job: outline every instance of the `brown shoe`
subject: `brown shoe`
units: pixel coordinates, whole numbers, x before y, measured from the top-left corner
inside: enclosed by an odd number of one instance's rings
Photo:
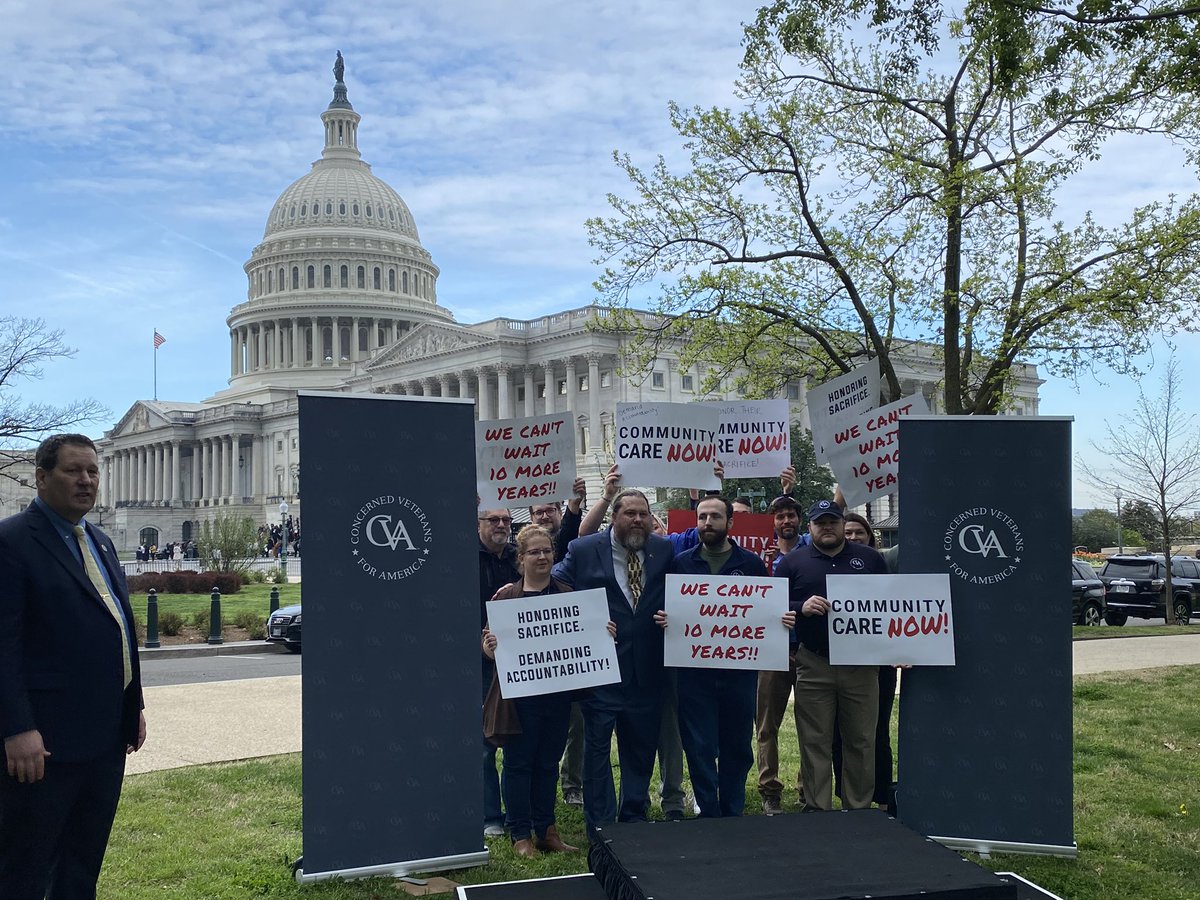
[[[547,828],[545,835],[536,839],[535,845],[538,850],[549,852],[577,852],[578,848],[568,844],[563,841],[558,833],[555,825],[552,825]]]
[[[529,838],[524,838],[513,842],[513,850],[519,856],[527,858],[535,858],[540,856],[537,848],[535,848],[533,840]]]

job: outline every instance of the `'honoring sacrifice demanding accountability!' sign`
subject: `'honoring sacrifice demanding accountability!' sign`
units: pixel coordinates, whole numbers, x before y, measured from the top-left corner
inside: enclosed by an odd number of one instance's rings
[[[530,505],[571,499],[575,473],[575,435],[570,412],[534,417],[476,422],[477,489],[484,508]]]
[[[506,699],[552,693],[620,682],[620,677],[614,641],[607,631],[608,611],[606,590],[599,588],[583,591],[492,601],[487,604],[489,628],[497,636],[495,659],[502,697]]]
[[[616,408],[617,437],[615,455],[625,485],[719,489],[721,484],[713,471],[717,460],[717,437],[720,425],[720,414],[715,405],[700,403],[617,403]]]
[[[831,607],[828,613],[830,663],[834,665],[955,665],[949,578],[946,573],[901,575],[828,575],[827,596]]]
[[[718,457],[723,464],[726,480],[743,478],[776,477],[791,464],[790,445],[789,408],[787,400],[749,400],[745,401],[719,401],[709,404],[721,411],[718,438]]]
[[[788,669],[788,631],[779,620],[788,610],[789,589],[787,580],[764,577],[668,574],[666,578],[665,609],[669,620],[664,639],[664,665],[677,667],[741,669],[764,671],[784,671]]]

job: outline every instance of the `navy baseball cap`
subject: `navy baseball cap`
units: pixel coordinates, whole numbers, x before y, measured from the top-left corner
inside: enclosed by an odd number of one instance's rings
[[[844,518],[843,512],[840,506],[833,501],[824,499],[816,502],[812,505],[808,511],[808,517],[809,521],[813,521],[822,516],[830,516],[840,519]]]

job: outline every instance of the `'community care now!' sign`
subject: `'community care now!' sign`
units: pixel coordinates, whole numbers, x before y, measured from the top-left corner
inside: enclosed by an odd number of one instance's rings
[[[831,575],[827,577],[829,644],[829,658],[832,665],[905,665],[954,666],[955,656],[949,577],[946,573],[899,575]]]
[[[606,591],[602,588],[582,591],[491,601],[487,604],[489,627],[497,639],[495,658],[501,693],[505,699],[546,694],[620,682],[614,639],[607,632],[608,608]]]

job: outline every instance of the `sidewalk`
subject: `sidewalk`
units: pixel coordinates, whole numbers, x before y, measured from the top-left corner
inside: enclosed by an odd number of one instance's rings
[[[146,688],[145,696],[148,739],[144,749],[128,758],[127,773],[133,774],[206,763],[244,759],[301,751],[301,676],[278,677]],[[1200,634],[1077,641],[1073,643],[1074,675],[1182,665],[1200,665]],[[215,646],[199,645],[142,651],[142,659],[214,653],[262,652],[261,642]]]

